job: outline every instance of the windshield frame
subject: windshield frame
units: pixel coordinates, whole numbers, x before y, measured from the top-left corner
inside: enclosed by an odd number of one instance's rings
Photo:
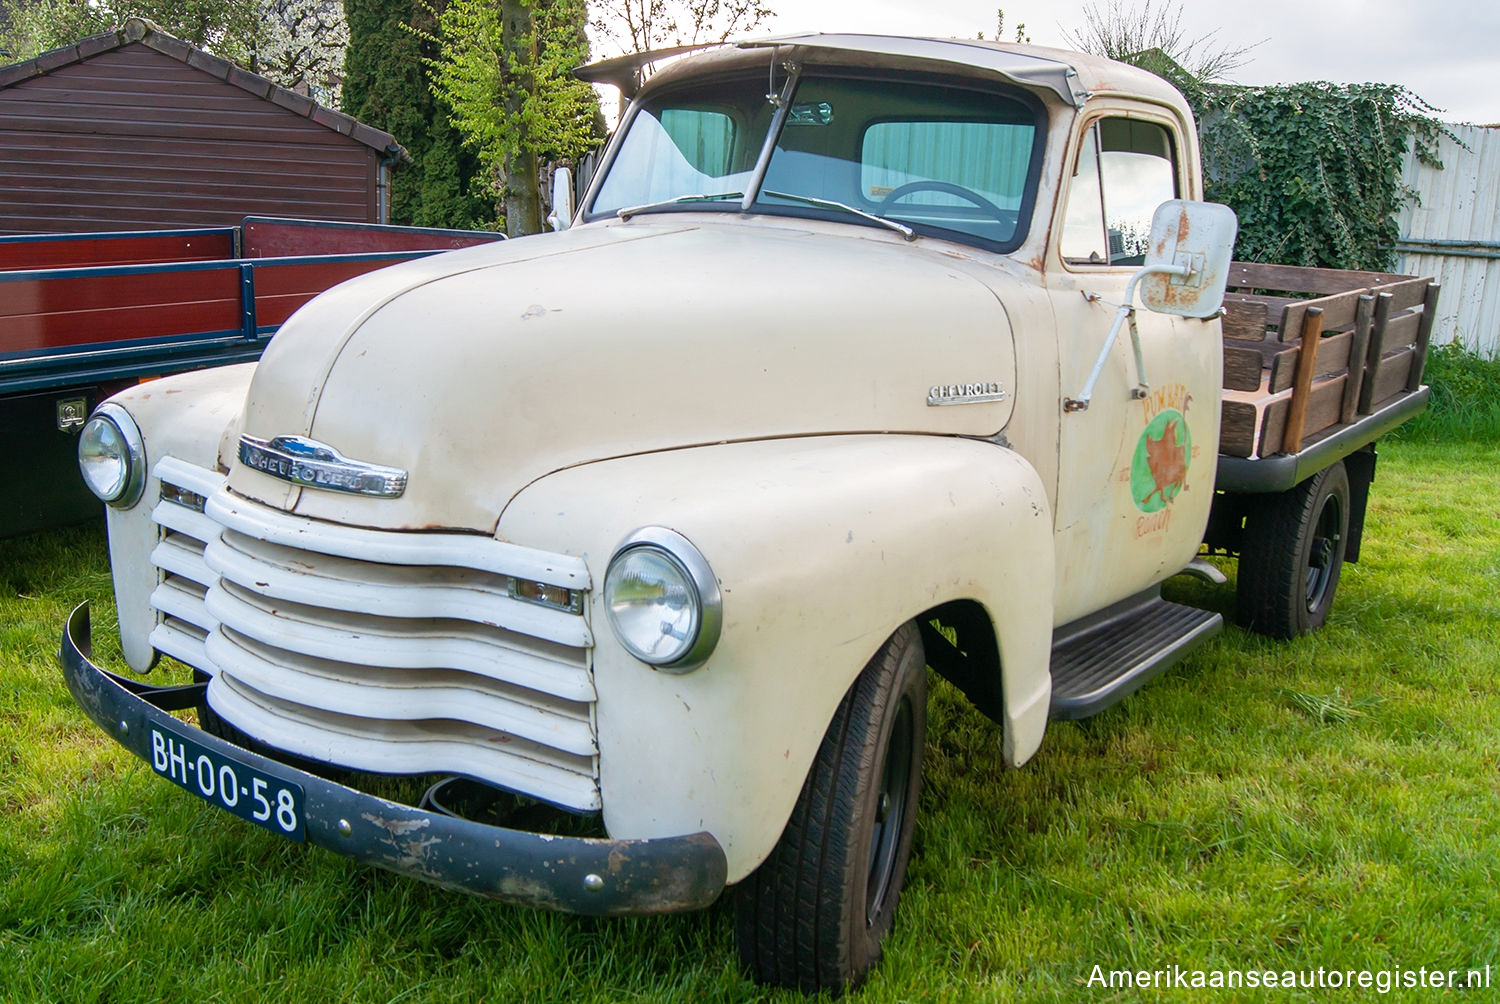
[[[814,64],[793,67],[778,94],[783,102],[771,121],[742,201],[667,203],[649,206],[649,213],[748,213],[844,223],[872,229],[885,229],[881,224],[838,209],[761,201],[770,159],[780,147],[781,135],[786,126],[786,106],[794,103],[803,78],[907,84],[960,90],[1006,99],[1030,113],[1034,134],[1014,232],[1003,242],[894,215],[890,218],[922,236],[973,246],[1000,253],[1012,253],[1027,241],[1035,211],[1048,139],[1049,117],[1044,103],[1035,93],[1009,83],[946,73],[885,70],[880,68]],[[742,68],[675,81],[659,90],[651,89],[632,102],[590,187],[582,221],[591,222],[618,217],[616,210],[595,211],[594,206],[634,124],[648,102],[678,94],[688,96],[708,83],[744,82],[764,90],[765,76]],[[868,126],[883,120],[874,118]]]

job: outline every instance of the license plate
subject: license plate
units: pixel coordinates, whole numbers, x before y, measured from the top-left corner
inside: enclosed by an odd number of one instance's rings
[[[303,809],[304,793],[301,786],[250,766],[234,758],[207,749],[185,736],[167,727],[151,725],[151,765],[155,773],[176,783],[189,792],[252,823],[295,841],[306,840]]]

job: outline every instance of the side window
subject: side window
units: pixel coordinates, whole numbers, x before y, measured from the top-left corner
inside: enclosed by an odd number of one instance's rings
[[[1097,126],[1091,126],[1085,136],[1069,189],[1061,247],[1062,255],[1066,261],[1095,264],[1108,264],[1108,247],[1105,235],[1105,220],[1099,170]]]
[[[1161,203],[1177,197],[1178,190],[1172,134],[1158,123],[1122,118],[1108,118],[1095,123],[1085,138],[1069,191],[1061,249],[1064,258],[1073,263],[1130,265],[1143,264],[1153,212]]]

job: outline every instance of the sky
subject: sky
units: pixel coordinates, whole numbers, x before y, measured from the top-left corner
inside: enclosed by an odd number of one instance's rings
[[[1214,48],[1236,48],[1263,40],[1229,79],[1242,84],[1266,84],[1326,80],[1342,83],[1399,83],[1442,111],[1435,116],[1450,122],[1500,123],[1500,3],[1488,0],[1189,0],[1180,6],[1186,37],[1197,38],[1217,30]],[[813,30],[956,37],[994,36],[997,6],[994,0],[767,0],[778,16],[762,26],[774,34]],[[1015,25],[1023,23],[1032,43],[1070,48],[1063,33],[1083,27],[1085,0],[1004,0],[1007,41],[1013,40]],[[1138,5],[1137,0],[1125,0],[1127,10]]]

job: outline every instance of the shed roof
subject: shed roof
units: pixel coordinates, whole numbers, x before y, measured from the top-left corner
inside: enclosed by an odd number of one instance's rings
[[[132,16],[118,30],[89,36],[73,44],[48,51],[26,61],[0,67],[0,91],[128,45],[139,44],[278,106],[379,152],[405,157],[405,151],[391,134],[366,125],[339,111],[320,105],[309,97],[295,92],[164,32],[149,20]]]

